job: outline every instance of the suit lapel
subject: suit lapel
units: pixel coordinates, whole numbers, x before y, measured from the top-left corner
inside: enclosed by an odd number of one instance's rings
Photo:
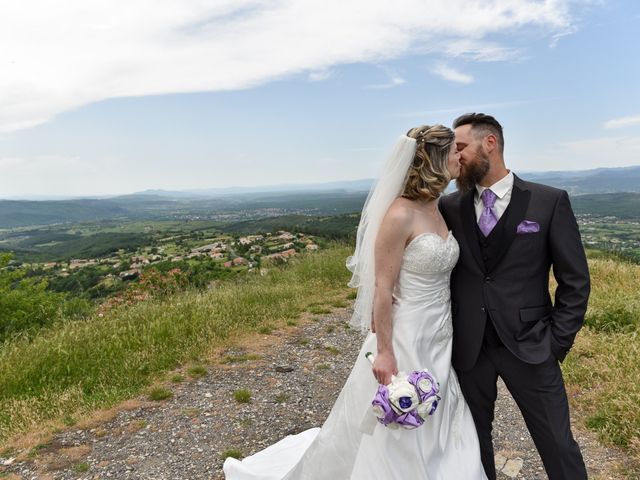
[[[472,190],[462,195],[461,200],[461,217],[466,243],[479,266],[481,271],[485,271],[484,263],[482,259],[482,255],[475,230],[477,222],[474,205],[474,190]]]
[[[529,204],[531,193],[526,187],[523,181],[514,175],[514,184],[508,209],[509,209],[505,224],[505,232],[502,238],[502,244],[498,246],[500,254],[495,257],[491,263],[487,266],[489,271],[493,270],[499,263],[509,249],[517,234],[517,227],[524,218]]]

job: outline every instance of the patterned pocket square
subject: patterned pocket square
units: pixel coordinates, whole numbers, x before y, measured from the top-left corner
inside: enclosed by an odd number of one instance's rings
[[[539,224],[536,222],[527,220],[523,220],[517,227],[517,234],[524,234],[535,233],[539,232],[540,228]]]

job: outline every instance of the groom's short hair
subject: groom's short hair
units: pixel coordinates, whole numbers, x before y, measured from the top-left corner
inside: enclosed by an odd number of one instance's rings
[[[468,113],[460,116],[454,120],[453,127],[454,129],[460,126],[467,125],[471,125],[472,130],[479,134],[481,133],[485,135],[491,133],[495,136],[500,147],[500,152],[504,153],[504,142],[503,129],[500,123],[492,116],[481,113]]]

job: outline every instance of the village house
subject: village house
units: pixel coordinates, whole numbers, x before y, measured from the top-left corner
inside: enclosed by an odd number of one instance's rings
[[[69,263],[69,269],[83,268],[89,266],[94,265],[97,263],[95,259],[85,260],[87,259],[71,259]]]
[[[132,256],[130,259],[131,263],[134,264],[138,264],[145,265],[150,263],[148,259],[146,257],[142,256]]]
[[[216,249],[218,252],[225,248],[225,245],[221,242],[217,242],[195,248],[190,251],[195,252],[207,252],[214,251],[215,253]]]
[[[280,254],[283,258],[287,258],[292,256],[296,256],[297,254],[298,253],[294,250],[296,249],[290,249],[282,252],[280,252]]]
[[[238,242],[242,245],[247,245],[264,240],[264,236],[262,235],[250,235],[243,237],[239,238]]]
[[[232,260],[232,261],[235,266],[247,264],[248,262],[245,258],[241,257],[237,257]]]
[[[278,237],[276,237],[285,240],[291,240],[295,239],[295,236],[289,232],[285,231],[278,231],[277,233]]]

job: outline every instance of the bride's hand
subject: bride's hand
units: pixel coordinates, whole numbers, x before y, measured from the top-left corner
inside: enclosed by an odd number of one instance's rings
[[[391,376],[398,373],[397,365],[395,357],[392,353],[378,353],[375,358],[372,369],[375,377],[379,384],[388,385],[391,381]]]

